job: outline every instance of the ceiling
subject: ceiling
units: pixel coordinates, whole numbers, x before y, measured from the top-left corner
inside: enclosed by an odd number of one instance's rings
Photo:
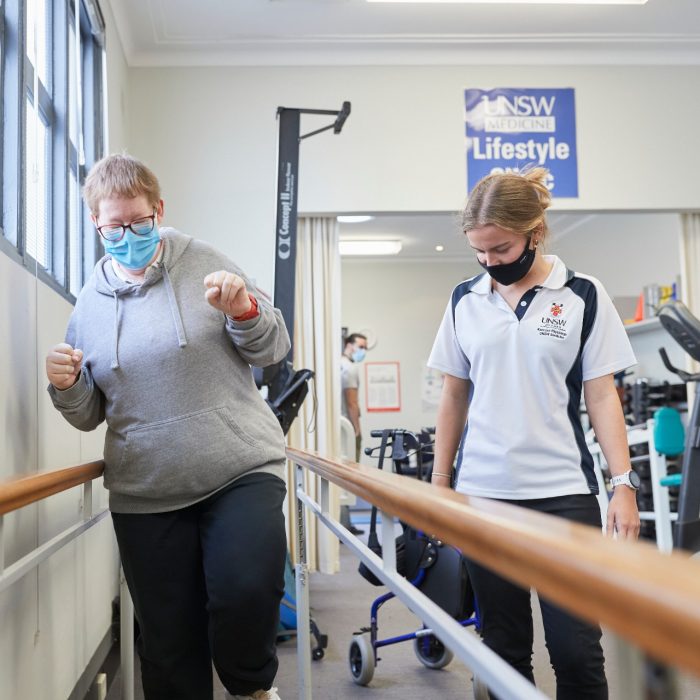
[[[158,0],[110,0],[116,23],[129,66],[240,65],[349,65],[456,64],[570,63],[583,64],[700,64],[700,0],[650,0],[644,5],[509,5],[368,3],[364,0]]]
[[[614,269],[616,264],[628,258],[630,249],[653,251],[649,264],[653,269],[655,256],[658,263],[676,250],[680,217],[674,212],[568,212],[547,211],[549,234],[546,245],[547,251],[564,256],[567,262],[582,269],[610,266]],[[474,274],[478,271],[474,255],[461,231],[458,214],[414,213],[402,215],[379,215],[370,221],[358,224],[339,224],[340,239],[388,239],[401,240],[402,248],[398,255],[371,258],[350,256],[342,258],[344,262],[376,260],[390,262],[442,261],[447,262],[463,261]],[[600,251],[605,249],[614,259],[602,261]],[[445,247],[441,253],[435,250],[436,244]],[[644,265],[637,259],[635,266]],[[654,273],[650,272],[650,280],[654,280]],[[616,282],[611,274],[611,283]]]
[[[365,223],[339,224],[339,235],[342,240],[358,240],[379,239],[400,240],[402,244],[401,252],[395,258],[385,258],[399,261],[422,260],[460,260],[471,261],[475,257],[469,248],[461,231],[458,213],[412,213],[403,215],[380,215]],[[549,212],[547,218],[553,245],[560,241],[575,230],[595,227],[601,216],[623,216],[613,215]],[[438,244],[444,247],[440,252],[435,249]]]

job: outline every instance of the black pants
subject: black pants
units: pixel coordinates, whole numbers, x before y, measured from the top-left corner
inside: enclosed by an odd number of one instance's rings
[[[545,599],[540,598],[546,643],[557,682],[557,700],[607,700],[608,694],[604,666],[604,657],[600,643],[601,627],[582,622]],[[468,561],[468,570],[475,593],[481,618],[483,642],[534,684],[532,661],[533,645],[533,627],[530,591],[513,584],[473,561]],[[580,523],[601,527],[600,509],[596,497],[592,495],[571,496],[510,502],[516,505],[559,516]]]
[[[286,490],[284,482],[269,473],[248,475],[203,501],[178,511],[153,514],[112,514],[124,571],[141,631],[137,644],[141,665],[145,700],[211,700],[213,696],[212,662],[229,693],[245,695],[271,686],[278,667],[275,644],[280,601],[283,594],[286,541],[282,505]]]

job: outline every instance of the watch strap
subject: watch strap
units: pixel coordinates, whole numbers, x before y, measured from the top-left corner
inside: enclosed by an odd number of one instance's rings
[[[251,307],[247,313],[237,316],[232,317],[232,320],[236,322],[241,322],[253,319],[259,315],[259,311],[257,299],[253,295],[249,293],[248,296],[251,303]]]
[[[633,483],[630,477],[630,470],[620,475],[612,476],[610,482],[613,488],[620,485],[624,485],[636,491],[637,489]]]

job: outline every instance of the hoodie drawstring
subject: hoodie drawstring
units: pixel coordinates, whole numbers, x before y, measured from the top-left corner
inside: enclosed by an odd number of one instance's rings
[[[187,340],[181,315],[173,287],[170,280],[167,269],[164,264],[162,268],[164,282],[169,302],[171,314],[176,330],[179,348],[183,348],[187,346]],[[112,351],[111,369],[115,370],[120,368],[118,351],[119,339],[119,290],[116,289],[111,292],[114,299],[114,341]]]
[[[187,340],[183,323],[180,311],[174,291],[168,273],[167,267],[163,264],[163,276],[170,307],[171,313],[176,329],[179,347],[182,348],[187,345]]]
[[[119,367],[118,349],[119,333],[119,298],[116,289],[113,294],[115,303],[114,332],[114,341],[112,354],[111,369],[118,369]]]

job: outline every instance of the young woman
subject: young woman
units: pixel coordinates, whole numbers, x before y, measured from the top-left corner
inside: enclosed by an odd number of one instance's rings
[[[114,155],[97,162],[86,179],[84,197],[106,251],[78,297],[64,341],[49,352],[46,365],[53,405],[79,430],[91,430],[106,420],[104,484],[110,491],[110,507],[123,566],[140,627],[138,644],[145,700],[212,700],[212,661],[225,687],[235,698],[280,699],[272,685],[278,667],[275,646],[280,600],[283,594],[286,541],[283,515],[285,442],[280,425],[256,389],[249,365],[267,366],[285,358],[291,344],[280,312],[271,307],[230,260],[208,245],[172,229],[158,227],[164,210],[157,178],[146,166],[131,157]]]
[[[568,269],[558,257],[541,254],[547,231],[545,212],[550,202],[545,170],[538,167],[524,174],[489,175],[476,185],[463,212],[462,229],[484,272],[458,285],[453,292],[427,364],[445,374],[436,430],[436,450],[432,483],[449,487],[457,454],[455,489],[462,493],[504,501],[594,526],[601,526],[593,461],[586,447],[579,411],[582,391],[590,420],[617,483],[608,511],[607,531],[623,538],[637,538],[639,526],[635,489],[636,475],[631,471],[624,419],[612,375],[636,363],[623,326],[599,280]],[[608,697],[599,627],[579,621],[546,600],[541,601],[546,641],[557,682],[557,698],[564,700],[601,700]],[[473,562],[467,565],[482,616],[482,633],[485,643],[531,681],[533,636],[530,593]]]

